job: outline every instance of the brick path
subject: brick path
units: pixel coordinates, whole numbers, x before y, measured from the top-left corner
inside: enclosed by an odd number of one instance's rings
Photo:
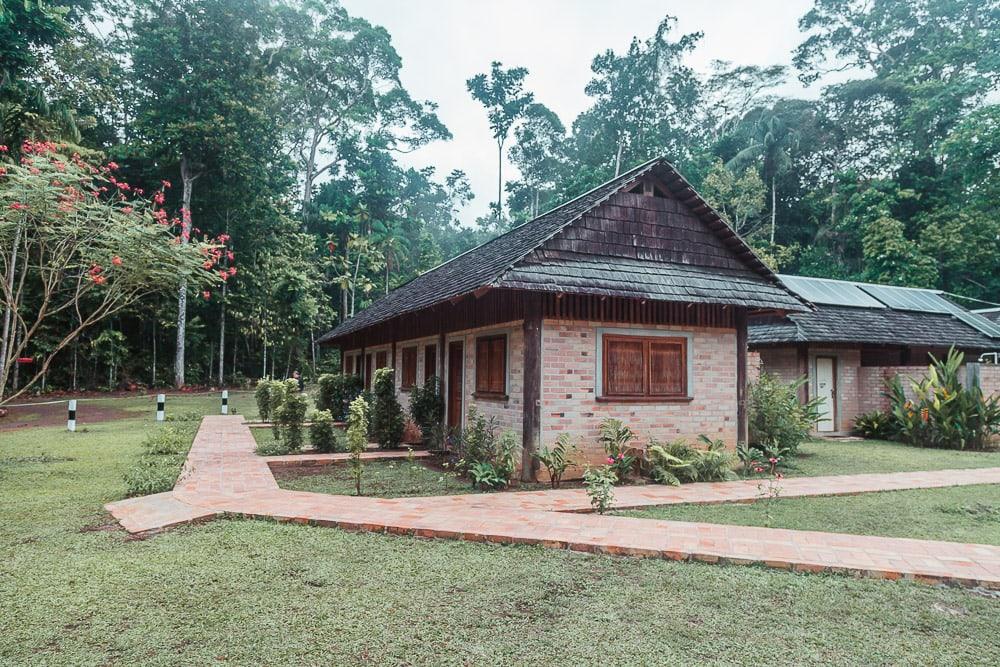
[[[105,506],[130,533],[143,533],[226,514],[244,515],[359,530],[498,543],[524,543],[591,552],[745,564],[752,563],[803,571],[837,571],[891,579],[903,578],[1000,588],[1000,547],[949,542],[603,516],[581,513],[590,507],[583,489],[396,499],[363,498],[283,490],[277,486],[266,459],[254,455],[255,440],[239,417],[205,417],[177,485],[171,492],[120,501]],[[1000,468],[784,479],[781,497],[847,494],[889,490],[1000,483]],[[651,506],[674,503],[750,501],[758,495],[755,481],[739,481],[674,487],[655,485],[615,488],[615,508]],[[276,456],[276,465],[332,463],[347,456],[342,454]],[[407,452],[368,452],[365,458],[407,457]]]

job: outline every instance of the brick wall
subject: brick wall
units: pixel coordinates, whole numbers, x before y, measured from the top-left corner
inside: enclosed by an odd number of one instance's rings
[[[551,445],[561,433],[569,433],[592,462],[600,462],[603,453],[597,441],[599,423],[609,417],[621,419],[637,433],[641,445],[651,437],[664,441],[682,437],[692,442],[701,434],[723,439],[731,448],[735,446],[737,426],[736,385],[736,331],[731,329],[683,328],[660,326],[636,327],[647,330],[677,331],[692,334],[691,347],[693,362],[692,401],[676,403],[632,403],[598,402],[595,397],[597,340],[598,329],[607,326],[596,322],[570,322],[546,319],[543,324],[542,356],[543,374],[542,382],[541,445]]]
[[[777,376],[783,382],[792,382],[800,376],[798,368],[798,354],[796,348],[764,348],[759,351],[761,371]]]
[[[763,365],[763,361],[761,357],[761,353],[757,351],[749,351],[747,359],[747,380],[748,384],[755,384],[759,378],[761,373],[764,372]]]
[[[988,395],[1000,393],[1000,365],[994,365],[982,364],[980,367],[980,385],[984,393]]]
[[[475,329],[448,335],[448,342],[461,338],[464,342],[465,369],[463,399],[463,421],[471,405],[475,405],[478,411],[488,418],[494,417],[500,429],[512,429],[520,443],[522,434],[523,372],[523,326],[521,321]],[[507,400],[478,399],[473,396],[476,380],[475,351],[477,335],[507,334]]]

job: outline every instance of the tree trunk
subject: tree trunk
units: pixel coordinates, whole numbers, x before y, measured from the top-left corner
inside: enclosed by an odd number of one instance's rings
[[[227,290],[227,284],[223,282],[222,293],[222,297],[220,321],[218,371],[218,381],[220,386],[224,386],[224,357],[225,345],[226,323],[226,306],[225,302]]]
[[[614,176],[616,177],[620,175],[622,152],[623,154],[623,145],[624,143],[621,138],[618,139],[615,160],[615,172]]]
[[[4,397],[7,381],[8,356],[11,349],[11,327],[15,305],[13,299],[15,276],[15,270],[20,240],[21,229],[20,224],[15,231],[14,242],[12,246],[6,279],[6,291],[11,301],[5,309],[2,336],[0,340],[0,399]]]
[[[503,142],[501,139],[498,143],[498,187],[497,212],[497,216],[498,232],[502,219],[502,156]]]
[[[178,289],[178,305],[175,360],[174,367],[174,383],[177,388],[181,388],[185,383],[185,343],[186,323],[187,279],[182,279]],[[192,171],[190,161],[186,155],[181,160],[180,167],[183,187],[182,206],[182,212],[181,245],[189,242],[192,225],[191,212],[191,201],[193,182],[197,177]]]
[[[771,183],[771,202],[772,206],[771,215],[770,242],[773,246],[775,242],[776,220],[776,176],[772,174]]]
[[[152,344],[152,371],[151,386],[156,386],[157,376],[157,322],[155,316],[153,319]]]

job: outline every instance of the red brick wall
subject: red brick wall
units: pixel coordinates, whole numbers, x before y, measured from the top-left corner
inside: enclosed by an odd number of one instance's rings
[[[792,382],[800,376],[798,368],[798,354],[796,348],[764,348],[759,351],[761,371],[777,376],[783,382]]]
[[[541,445],[551,445],[561,433],[569,433],[591,462],[601,462],[603,453],[597,441],[599,424],[607,417],[619,418],[637,433],[641,445],[651,437],[664,441],[682,437],[692,442],[701,434],[722,439],[732,448],[736,440],[736,331],[731,329],[709,329],[643,326],[644,330],[682,331],[692,335],[691,348],[693,363],[692,401],[679,403],[600,403],[595,398],[597,339],[598,329],[607,326],[596,322],[570,322],[546,319],[543,324],[542,356],[543,374],[542,382]]]

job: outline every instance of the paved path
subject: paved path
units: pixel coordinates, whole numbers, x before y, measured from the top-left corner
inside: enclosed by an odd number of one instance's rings
[[[804,571],[838,571],[892,579],[902,578],[1000,588],[1000,547],[948,542],[603,516],[580,513],[589,508],[585,493],[580,489],[397,499],[362,498],[283,490],[277,486],[267,460],[254,454],[254,438],[239,417],[206,416],[194,442],[181,477],[172,492],[111,503],[106,507],[130,533],[143,533],[226,514],[260,517],[351,529],[464,540],[532,544],[591,552],[745,564],[750,563]],[[781,497],[847,494],[889,490],[1000,483],[1000,468],[785,479],[782,484]],[[672,503],[752,501],[758,493],[753,480],[668,487],[657,485],[621,487],[615,490],[616,508],[652,506]],[[330,463],[346,455],[293,455],[301,463]],[[370,452],[365,457],[384,458],[392,453]],[[288,465],[287,456],[278,465]]]

